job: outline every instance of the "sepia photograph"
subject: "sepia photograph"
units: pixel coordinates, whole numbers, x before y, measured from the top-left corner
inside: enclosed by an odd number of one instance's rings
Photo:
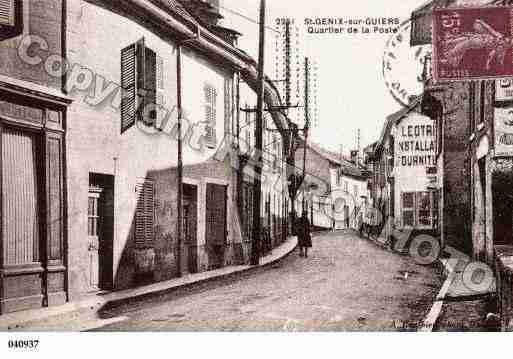
[[[258,334],[274,334],[322,346],[301,335],[316,333],[350,341],[349,333],[361,335],[411,333],[512,332],[513,326],[513,0],[294,1],[285,0],[0,0],[0,353],[42,353],[59,340],[84,346],[125,333],[114,342],[135,345],[132,338],[177,341],[188,332],[188,348],[197,345],[193,335],[231,333],[248,334],[246,345],[256,346]]]

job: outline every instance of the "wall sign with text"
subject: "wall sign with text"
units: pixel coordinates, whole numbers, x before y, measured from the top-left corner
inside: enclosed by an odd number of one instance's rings
[[[495,156],[513,156],[513,106],[508,108],[495,108],[495,149]]]
[[[496,80],[496,84],[495,99],[497,101],[513,101],[513,78],[507,78],[503,79],[500,79]]]

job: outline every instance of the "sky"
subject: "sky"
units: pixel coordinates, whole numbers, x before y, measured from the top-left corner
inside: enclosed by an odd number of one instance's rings
[[[339,151],[342,145],[346,154],[352,149],[356,149],[356,137],[357,129],[361,129],[361,141],[362,147],[377,140],[386,116],[402,108],[390,94],[383,78],[382,64],[385,47],[390,34],[308,34],[304,23],[305,18],[324,18],[341,17],[345,19],[375,17],[397,17],[402,22],[407,20],[413,10],[424,4],[427,0],[359,0],[355,1],[325,0],[308,1],[286,0],[267,0],[267,24],[272,27],[276,17],[293,17],[300,26],[304,35],[301,41],[307,56],[314,58],[318,64],[319,70],[318,90],[319,124],[312,132],[312,140],[331,150]],[[233,13],[234,11],[256,21],[258,20],[260,0],[221,0],[221,9],[224,16],[223,25],[235,29],[243,34],[239,41],[239,47],[249,53],[257,60],[258,48],[258,24]],[[272,73],[270,65],[274,35],[273,30],[267,30],[266,34],[268,41],[266,61],[266,73]],[[415,77],[414,70],[408,70],[406,65],[403,76],[410,79]]]

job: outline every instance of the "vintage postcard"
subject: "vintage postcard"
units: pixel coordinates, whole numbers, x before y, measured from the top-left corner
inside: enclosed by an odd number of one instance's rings
[[[266,0],[0,0],[0,329],[6,353],[44,350],[44,333],[113,332],[216,332],[502,332],[513,328],[513,3],[496,0],[315,1]]]

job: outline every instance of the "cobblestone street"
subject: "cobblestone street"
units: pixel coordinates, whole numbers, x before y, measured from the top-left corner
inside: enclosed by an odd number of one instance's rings
[[[307,259],[299,257],[297,251],[278,264],[248,276],[241,280],[222,282],[185,293],[125,305],[102,313],[105,318],[121,317],[121,321],[95,330],[180,331],[198,330],[213,331],[263,331],[272,330],[295,331],[331,331],[412,330],[423,321],[441,284],[441,278],[435,268],[417,265],[410,258],[386,251],[365,239],[361,239],[352,232],[315,235],[312,250]]]

